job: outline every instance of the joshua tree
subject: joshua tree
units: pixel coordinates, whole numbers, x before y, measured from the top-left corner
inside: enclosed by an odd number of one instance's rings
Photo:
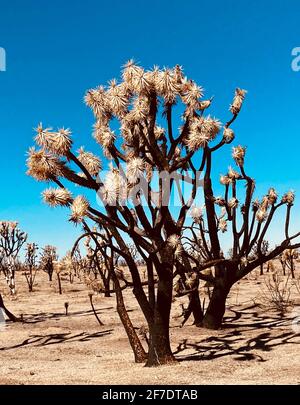
[[[240,172],[231,169],[220,179],[225,189],[224,198],[214,196],[212,180],[213,156],[222,147],[233,142],[234,132],[230,127],[238,116],[245,96],[245,90],[236,89],[230,109],[232,115],[223,127],[221,140],[216,139],[222,127],[220,122],[205,113],[213,100],[201,100],[204,91],[194,82],[184,77],[181,67],[161,70],[156,68],[147,72],[130,60],[124,68],[120,85],[113,79],[106,88],[100,87],[88,91],[85,98],[87,105],[92,108],[96,119],[94,137],[110,163],[108,172],[104,173],[99,157],[83,148],[79,149],[77,155],[71,151],[73,143],[69,129],[52,130],[39,124],[35,140],[40,149],[30,148],[28,160],[28,174],[40,181],[51,181],[58,186],[44,191],[44,200],[52,206],[69,206],[71,210],[70,220],[79,224],[86,217],[109,230],[114,250],[126,261],[134,286],[133,291],[148,324],[149,334],[149,349],[147,365],[152,366],[175,361],[170,345],[169,328],[174,271],[184,279],[188,273],[196,273],[198,279],[209,281],[215,286],[204,319],[197,289],[193,288],[192,310],[197,324],[201,321],[205,327],[214,328],[220,327],[225,309],[226,297],[232,285],[256,267],[276,256],[292,244],[298,234],[290,236],[288,227],[294,196],[290,191],[278,204],[276,192],[272,188],[262,201],[253,201],[253,215],[251,211],[255,181],[247,175],[244,167],[245,147],[239,146],[233,147],[233,156]],[[265,256],[261,252],[261,244],[275,212],[283,205],[287,205],[287,216],[284,242]],[[129,237],[146,264],[148,276],[148,297],[143,289],[139,270],[126,243]],[[230,223],[232,227],[233,243],[233,257],[225,260],[220,244],[219,233],[227,230]],[[205,257],[194,255],[182,246],[183,235],[193,238],[193,228],[196,223],[199,227],[199,233],[193,243],[201,244]],[[99,204],[94,208],[84,195],[73,196],[66,186],[67,181],[97,193]],[[238,230],[238,206],[236,188],[239,183],[246,183],[246,197],[240,206],[242,225]],[[174,127],[173,114],[182,110],[182,125],[177,133]],[[256,241],[258,245],[258,258],[249,262],[249,255]],[[198,203],[203,192],[205,207],[205,216],[195,202],[196,198]],[[215,265],[215,276],[201,274],[204,270]],[[179,197],[180,206],[174,207],[172,200],[174,193]],[[118,133],[113,132],[117,121],[121,124]],[[189,226],[188,212],[192,212],[193,222]],[[158,278],[157,290],[154,284],[154,270]],[[189,185],[182,192],[181,183]],[[218,216],[218,206],[222,211]],[[76,174],[75,167],[81,171]],[[166,129],[160,127],[165,123]],[[186,190],[191,192],[187,197]]]
[[[0,221],[0,258],[1,269],[4,274],[11,293],[14,295],[16,291],[15,288],[15,272],[18,265],[17,257],[20,251],[27,238],[27,234],[19,229],[17,222],[9,221]]]
[[[61,274],[64,268],[64,264],[57,260],[52,262],[54,271],[55,271],[57,279],[58,285],[58,291],[61,296],[62,292],[61,275]]]
[[[24,275],[25,275],[29,290],[29,292],[32,292],[37,270],[38,269],[37,260],[37,254],[38,246],[34,243],[28,243],[26,247],[25,257],[24,270]]]
[[[60,263],[65,272],[68,274],[69,278],[70,284],[73,284],[75,274],[76,275],[77,275],[78,267],[77,255],[74,255],[74,260],[72,259],[70,251],[68,251],[65,256],[65,257],[62,258]]]
[[[246,174],[244,166],[244,158],[245,150],[241,147],[233,148],[233,156],[240,170],[240,174],[231,168],[227,174],[220,179],[225,188],[224,197],[211,197],[213,204],[210,204],[206,197],[207,225],[206,229],[204,217],[200,210],[196,215],[192,213],[194,217],[194,224],[188,228],[191,234],[190,239],[193,243],[205,248],[207,257],[198,254],[189,254],[190,259],[194,262],[196,269],[210,259],[216,260],[214,275],[199,274],[199,278],[211,282],[214,287],[210,302],[203,319],[203,326],[214,329],[220,327],[225,310],[225,302],[232,285],[257,267],[275,258],[288,247],[292,249],[299,247],[299,243],[292,242],[300,236],[300,232],[290,236],[289,227],[291,210],[294,200],[294,194],[290,192],[286,193],[279,202],[277,194],[274,189],[270,188],[268,194],[264,196],[262,200],[253,200],[254,186],[254,181]],[[285,238],[283,242],[270,251],[265,250],[266,245],[262,248],[264,237],[277,210],[285,205],[287,206],[285,226]],[[229,258],[225,258],[221,249],[218,233],[227,231],[231,223],[232,241]],[[245,198],[240,208],[242,222],[239,230],[237,226],[238,209],[239,203],[236,197],[237,193],[237,184],[241,181],[246,182]],[[214,224],[216,224],[215,234],[209,227],[209,219],[213,212],[215,216]],[[195,222],[202,229],[197,236],[194,229]],[[215,243],[219,250],[219,259],[217,259],[213,247]],[[206,235],[208,235],[212,248],[207,244]],[[216,212],[216,206],[220,206],[220,216]],[[206,186],[204,184],[204,193]]]
[[[50,245],[46,245],[42,250],[40,258],[40,265],[41,269],[47,273],[49,278],[49,281],[52,281],[52,277],[54,269],[54,263],[58,258],[57,251],[56,247]]]
[[[61,260],[61,265],[66,273],[68,273],[70,282],[72,284],[74,280],[74,277],[78,277],[80,280],[81,274],[81,273],[85,271],[88,266],[87,259],[82,257],[81,252],[79,248],[76,248],[72,255],[72,251],[68,251],[65,256]]]
[[[295,260],[299,258],[299,253],[297,249],[290,249],[292,248],[284,250],[279,256],[279,259],[281,263],[283,271],[283,274],[286,275],[286,268],[288,268],[291,272],[292,277],[294,280],[295,276]]]

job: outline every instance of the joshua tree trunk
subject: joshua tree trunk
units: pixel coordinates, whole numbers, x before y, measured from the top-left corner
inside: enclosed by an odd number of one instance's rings
[[[94,306],[93,301],[93,294],[91,294],[93,293],[89,294],[91,306],[94,314],[97,320],[101,327],[102,326],[105,324],[99,319],[101,318],[99,318]]]
[[[262,263],[260,266],[260,275],[263,275],[263,269],[264,271],[263,265]]]
[[[286,265],[283,260],[280,260],[282,266],[283,272],[284,277],[286,274],[286,270],[285,272],[286,268]]]
[[[15,286],[15,271],[10,269],[9,269],[7,274],[6,277],[6,281],[12,295],[15,295],[16,291]]]
[[[203,322],[203,326],[206,328],[215,330],[220,328],[221,326],[226,307],[225,305],[228,294],[230,290],[231,286],[228,282],[218,282],[218,285],[215,286],[206,312],[204,316]]]
[[[203,325],[202,324],[203,318],[203,312],[201,307],[201,303],[198,290],[192,292],[189,297],[190,301],[190,304],[194,318],[194,325],[199,326]]]
[[[172,353],[170,345],[169,332],[169,323],[172,298],[172,273],[170,272],[166,273],[164,270],[164,277],[158,281],[157,298],[155,306],[153,323],[149,327],[150,338],[149,341],[149,349],[148,360],[145,366],[151,367],[176,362],[175,358]]]
[[[294,268],[295,268],[294,264],[294,260],[295,259],[291,258],[290,266],[292,278],[294,279],[295,277]]]
[[[104,294],[105,297],[111,297],[110,290],[110,279],[105,279],[104,284],[105,293]]]
[[[10,277],[10,286],[12,295],[15,295],[16,294],[15,281],[15,275],[13,270],[12,273]]]
[[[33,274],[32,269],[30,269],[29,274],[25,273],[25,277],[28,285],[28,288],[29,292],[33,292],[33,290],[34,278],[35,278]]]
[[[143,363],[147,360],[147,355],[137,335],[135,330],[129,317],[125,306],[123,297],[119,282],[116,276],[113,276],[113,280],[115,287],[117,306],[117,311],[124,328],[126,332],[132,349],[134,353],[135,361],[137,363]]]
[[[57,274],[58,284],[59,293],[61,296],[62,292],[61,279],[59,274]]]
[[[182,326],[186,323],[189,318],[191,314],[193,314],[194,320],[194,325],[199,327],[202,326],[203,316],[203,311],[201,305],[198,288],[197,290],[193,291],[189,294],[189,303],[188,307],[183,313],[184,318],[181,326]]]

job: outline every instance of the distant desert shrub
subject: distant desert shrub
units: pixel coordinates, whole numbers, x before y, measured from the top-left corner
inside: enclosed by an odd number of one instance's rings
[[[270,309],[274,309],[278,311],[282,315],[286,313],[288,309],[293,303],[291,299],[291,290],[293,285],[290,281],[290,277],[286,276],[280,275],[278,270],[271,273],[266,276],[262,290],[259,300],[263,306]]]

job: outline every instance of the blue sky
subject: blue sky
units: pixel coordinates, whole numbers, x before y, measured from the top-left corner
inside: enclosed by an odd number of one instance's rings
[[[29,233],[29,239],[42,245],[49,243],[59,246],[62,253],[70,247],[78,231],[67,220],[67,211],[58,209],[52,210],[41,202],[40,193],[46,187],[25,175],[25,152],[32,143],[33,129],[39,122],[55,127],[66,126],[72,129],[76,146],[86,145],[90,149],[97,150],[91,138],[92,114],[81,101],[86,90],[119,75],[121,65],[130,58],[134,58],[147,68],[154,65],[167,66],[182,65],[187,75],[205,88],[207,96],[215,95],[214,104],[210,112],[224,121],[229,117],[228,109],[235,87],[239,86],[248,90],[247,98],[238,120],[233,127],[237,136],[235,144],[240,143],[247,146],[247,171],[257,180],[257,194],[263,194],[271,184],[282,192],[291,188],[300,194],[299,164],[300,160],[300,124],[299,115],[300,93],[300,73],[291,70],[292,49],[300,45],[300,3],[296,0],[274,1],[269,0],[259,1],[236,0],[216,1],[130,1],[112,0],[108,2],[92,0],[79,1],[13,0],[9,2],[0,0],[0,47],[5,48],[7,57],[7,72],[0,72],[0,84],[1,184],[0,219],[18,220],[21,227]],[[216,174],[224,172],[230,163],[230,146],[216,156]],[[272,236],[275,242],[279,237],[280,217],[273,227]],[[299,202],[293,214],[299,226]]]

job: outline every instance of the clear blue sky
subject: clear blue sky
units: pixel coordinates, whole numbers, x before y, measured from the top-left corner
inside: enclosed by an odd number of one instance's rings
[[[43,244],[50,243],[59,246],[62,253],[70,246],[77,232],[67,220],[67,212],[59,209],[51,210],[41,202],[40,193],[46,187],[25,175],[25,152],[32,143],[33,129],[41,120],[45,125],[71,127],[77,147],[83,144],[96,150],[91,137],[92,115],[82,102],[85,90],[119,76],[120,66],[131,57],[147,68],[156,64],[163,66],[183,65],[187,75],[205,88],[208,96],[215,95],[215,102],[211,112],[224,121],[228,116],[228,108],[235,87],[239,86],[248,90],[247,99],[240,116],[234,127],[237,136],[236,143],[247,145],[247,171],[257,179],[257,192],[264,193],[271,184],[281,192],[292,188],[300,195],[299,163],[300,159],[300,74],[291,70],[291,50],[300,45],[300,3],[296,0],[275,0],[251,1],[245,0],[209,1],[195,0],[177,1],[130,1],[112,0],[107,2],[92,0],[79,1],[13,0],[8,1],[0,0],[0,47],[5,48],[7,55],[7,72],[0,72],[1,193],[0,204],[0,219],[18,220],[22,228],[29,233],[30,240]],[[217,174],[225,171],[230,161],[230,147],[218,155],[216,165]],[[279,220],[274,228],[273,237],[277,241]],[[299,202],[294,211],[299,225]]]

